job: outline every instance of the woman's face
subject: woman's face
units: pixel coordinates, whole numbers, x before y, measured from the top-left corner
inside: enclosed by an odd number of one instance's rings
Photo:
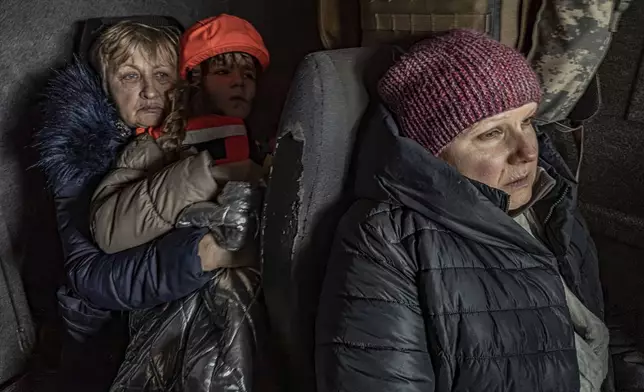
[[[201,88],[206,104],[208,112],[245,119],[251,113],[252,105],[256,92],[256,81],[257,73],[255,65],[251,59],[247,61],[230,61],[222,62],[214,61],[204,70],[201,84]]]
[[[168,104],[168,92],[174,85],[176,81],[176,64],[166,63],[160,56],[156,56],[156,61],[150,61],[147,54],[137,50],[129,59],[115,69],[109,69],[106,75],[108,89],[118,109],[121,118],[129,127],[152,127],[160,125],[164,118]]]
[[[537,103],[530,103],[523,106],[483,120],[463,132],[450,144],[445,149],[439,156],[453,166],[464,176],[505,192],[510,195],[510,210],[516,210],[530,201],[532,194],[532,187],[536,178],[538,157],[538,147],[536,135],[531,121],[537,109]]]

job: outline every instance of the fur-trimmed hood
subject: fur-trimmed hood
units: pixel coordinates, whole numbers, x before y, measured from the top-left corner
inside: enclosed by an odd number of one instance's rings
[[[119,151],[132,135],[132,131],[120,120],[117,112],[102,88],[98,75],[86,64],[77,60],[56,74],[44,92],[43,122],[35,137],[35,145],[41,155],[37,164],[45,173],[48,183],[56,193],[68,185],[80,186],[96,176],[102,176],[107,173]]]

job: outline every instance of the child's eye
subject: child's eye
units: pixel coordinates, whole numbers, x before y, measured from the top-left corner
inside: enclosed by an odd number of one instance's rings
[[[528,126],[532,125],[532,123],[534,119],[534,117],[530,117],[526,119],[522,122],[522,126]]]

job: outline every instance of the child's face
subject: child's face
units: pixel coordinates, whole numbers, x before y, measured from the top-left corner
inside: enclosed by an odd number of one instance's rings
[[[232,117],[245,118],[251,113],[252,103],[256,93],[256,84],[257,70],[251,57],[235,53],[231,56],[226,56],[220,59],[216,58],[206,64],[202,69],[202,76],[201,87],[208,110],[214,113]]]

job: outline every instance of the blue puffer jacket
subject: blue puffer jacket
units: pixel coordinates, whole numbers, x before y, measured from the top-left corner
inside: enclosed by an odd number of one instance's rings
[[[117,154],[132,135],[132,131],[121,122],[116,111],[104,93],[97,75],[86,65],[76,62],[57,74],[45,91],[44,122],[36,137],[36,145],[40,152],[39,166],[45,173],[54,195],[59,230],[63,248],[68,286],[59,290],[58,297],[64,319],[71,334],[80,340],[94,333],[109,319],[111,310],[127,310],[147,308],[184,297],[203,286],[213,275],[202,271],[196,247],[206,231],[194,229],[176,230],[148,244],[114,254],[105,254],[92,243],[89,228],[89,202],[96,186],[110,168]]]

